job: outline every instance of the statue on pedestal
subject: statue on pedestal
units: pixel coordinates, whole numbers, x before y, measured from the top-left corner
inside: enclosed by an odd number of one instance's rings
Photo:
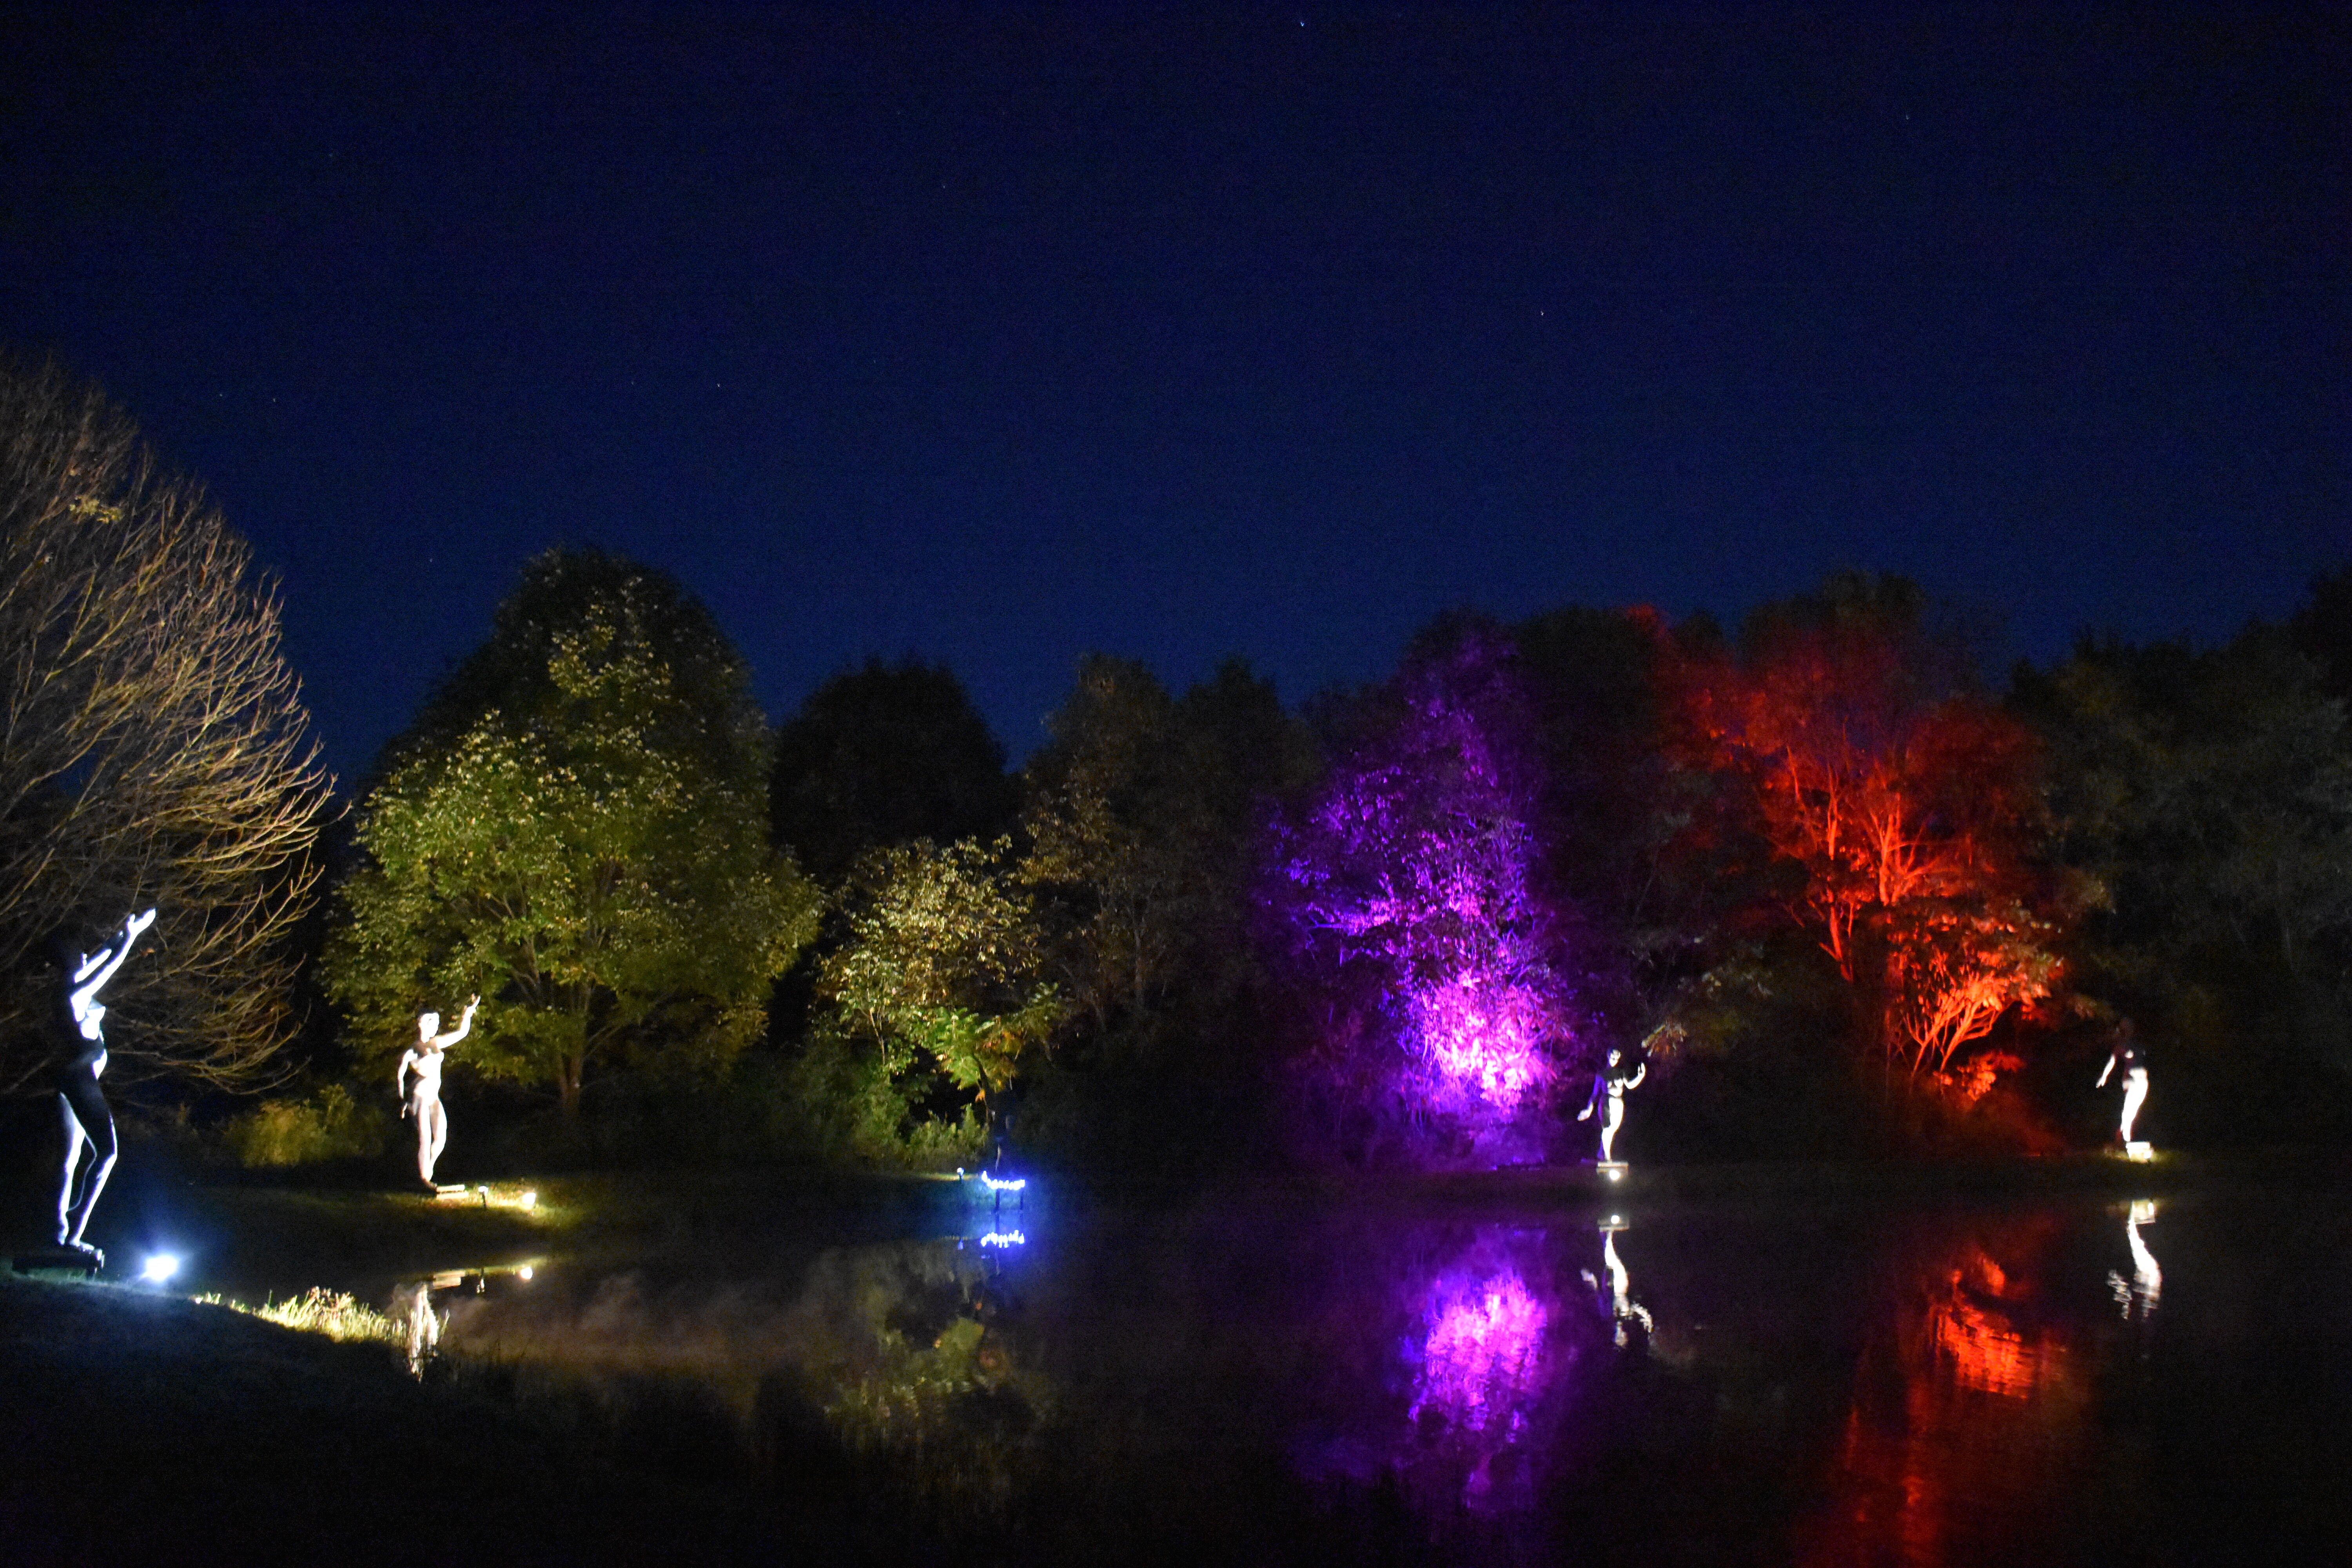
[[[2119,1067],[2123,1073],[2124,1099],[2120,1121],[2120,1138],[2126,1150],[2133,1148],[2135,1122],[2147,1095],[2148,1082],[2145,1051],[2137,1041],[2131,1022],[2126,1018],[2120,1023],[2111,1054],[2095,1086],[2104,1088],[2109,1078]]]
[[[58,1089],[65,1142],[56,1238],[58,1247],[87,1256],[94,1268],[102,1265],[104,1256],[84,1239],[84,1233],[117,1158],[118,1146],[113,1120],[99,1082],[109,1059],[102,1028],[107,1008],[95,998],[121,966],[137,938],[155,921],[155,910],[128,915],[116,942],[93,954],[78,952],[63,935],[52,939],[53,955],[62,973],[58,1025],[70,1055],[59,1071]],[[81,1160],[85,1144],[90,1156],[86,1166]]]
[[[1613,1164],[1612,1143],[1624,1117],[1624,1094],[1640,1084],[1646,1073],[1646,1061],[1639,1065],[1629,1075],[1622,1067],[1624,1052],[1613,1047],[1608,1051],[1607,1065],[1596,1073],[1591,1098],[1578,1115],[1579,1121],[1587,1121],[1605,1099],[1607,1107],[1601,1133],[1601,1162],[1603,1165]]]
[[[446,1117],[439,1095],[444,1050],[466,1038],[479,1001],[478,994],[466,1003],[458,1027],[446,1034],[437,1033],[441,1020],[439,1013],[428,1011],[418,1016],[419,1043],[403,1054],[395,1072],[395,1089],[404,1102],[402,1116],[415,1118],[418,1139],[417,1164],[420,1181],[426,1190],[437,1193],[433,1173],[446,1142]]]

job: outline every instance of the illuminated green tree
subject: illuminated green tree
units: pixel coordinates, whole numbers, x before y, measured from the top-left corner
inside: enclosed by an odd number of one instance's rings
[[[843,894],[847,940],[821,964],[820,987],[835,1029],[865,1056],[857,1078],[866,1152],[878,1153],[887,1141],[911,1134],[917,1145],[971,1142],[989,1115],[988,1097],[1018,1079],[1032,1047],[1042,1046],[1066,1011],[1060,995],[1041,979],[1041,937],[1029,896],[1009,873],[1010,841],[966,840],[941,847],[924,840],[867,852],[853,869]],[[940,1105],[940,1079],[964,1105]]]
[[[617,1060],[691,1071],[719,1071],[761,1030],[769,985],[814,932],[818,898],[790,859],[771,850],[765,830],[766,739],[739,659],[700,606],[656,573],[601,554],[556,552],[533,562],[488,645],[452,677],[392,758],[362,807],[357,836],[366,859],[339,889],[344,919],[330,939],[322,967],[330,995],[348,1011],[366,1056],[383,1057],[405,1046],[418,1009],[478,991],[486,1003],[458,1062],[496,1079],[552,1086],[569,1115],[596,1062]]]

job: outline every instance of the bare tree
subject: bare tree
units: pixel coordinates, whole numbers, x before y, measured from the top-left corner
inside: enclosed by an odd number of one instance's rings
[[[110,994],[110,1049],[131,1079],[169,1075],[230,1087],[263,1079],[289,1034],[290,930],[307,906],[318,874],[312,853],[331,798],[293,672],[281,655],[279,605],[248,549],[192,482],[164,472],[128,416],[99,392],[58,371],[0,357],[0,971],[12,980],[0,1002],[0,1092],[36,1083],[50,1064],[43,943],[51,931],[98,931],[150,905],[162,911],[152,947]]]

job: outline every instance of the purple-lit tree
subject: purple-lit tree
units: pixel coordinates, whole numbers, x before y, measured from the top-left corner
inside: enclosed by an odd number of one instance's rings
[[[1321,1005],[1301,1075],[1312,1140],[1360,1160],[1484,1165],[1541,1156],[1554,1119],[1549,1111],[1578,1051],[1575,998],[1562,973],[1568,921],[1538,884],[1530,816],[1536,794],[1527,719],[1507,641],[1489,627],[1449,626],[1375,698],[1319,793],[1276,828],[1268,900],[1286,947]]]

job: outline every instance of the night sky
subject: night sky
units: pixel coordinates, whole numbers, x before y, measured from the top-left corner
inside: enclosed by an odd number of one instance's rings
[[[772,717],[869,653],[953,667],[1018,760],[1089,649],[1139,657],[1180,688],[1241,653],[1297,700],[1324,682],[1376,679],[1433,612],[1635,603],[1736,616],[1845,565],[1903,573],[2005,625],[2012,652],[2046,659],[2084,629],[2210,641],[2294,610],[2314,574],[2352,560],[2347,368],[2352,343],[2352,29],[2343,7],[2263,11],[2230,5],[2147,16],[2026,9],[1688,7],[906,10],[884,18],[704,7],[51,12],[0,18],[0,342],[100,380],[176,464],[197,474],[282,580],[289,641],[333,767],[352,775],[480,637],[527,557],[559,541],[619,550],[677,574],[740,642]]]

